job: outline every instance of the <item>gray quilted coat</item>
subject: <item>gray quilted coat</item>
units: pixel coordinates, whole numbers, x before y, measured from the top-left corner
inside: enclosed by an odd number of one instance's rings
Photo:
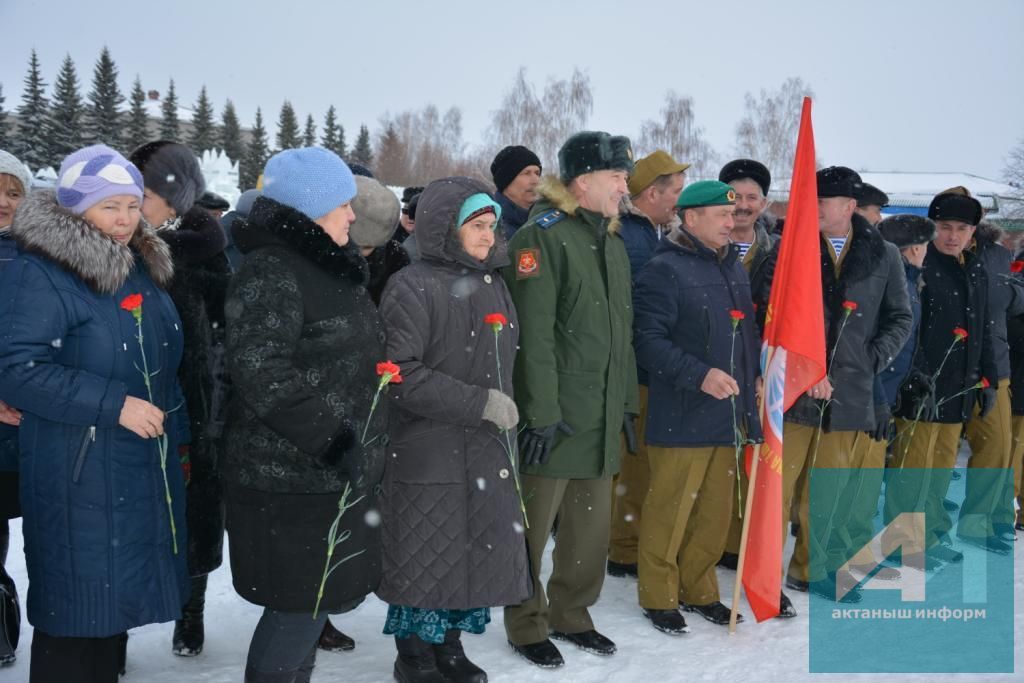
[[[469,195],[488,190],[469,178],[447,178],[430,184],[418,203],[416,232],[422,258],[393,276],[384,293],[380,309],[388,336],[388,357],[400,365],[404,381],[390,390],[390,441],[382,495],[382,581],[377,595],[392,604],[431,609],[465,609],[518,604],[530,596],[530,579],[519,503],[504,440],[493,424],[481,420],[488,388],[499,388],[494,331],[483,320],[488,313],[503,313],[510,322],[497,337],[501,363],[501,387],[510,395],[518,326],[510,295],[496,269],[508,263],[506,246],[500,231],[486,263],[478,262],[463,251],[453,231],[458,210]]]

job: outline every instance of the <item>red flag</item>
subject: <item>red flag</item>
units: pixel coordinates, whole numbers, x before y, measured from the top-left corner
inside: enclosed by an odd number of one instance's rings
[[[742,581],[749,602],[759,623],[779,614],[783,537],[782,484],[783,414],[799,396],[825,376],[826,367],[814,143],[811,121],[811,100],[804,97],[787,213],[767,311],[761,360],[764,392],[761,420],[765,439],[756,462],[757,472],[751,497]]]

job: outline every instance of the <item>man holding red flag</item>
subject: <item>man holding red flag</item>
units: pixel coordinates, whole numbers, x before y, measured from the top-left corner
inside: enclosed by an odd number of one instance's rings
[[[842,539],[850,508],[861,510],[864,506],[837,504],[837,498],[858,482],[855,472],[866,465],[871,437],[880,421],[889,422],[888,409],[877,415],[872,395],[875,378],[899,352],[910,333],[912,317],[898,248],[886,242],[855,209],[862,184],[859,174],[846,167],[829,167],[816,173],[817,210],[820,233],[813,260],[820,275],[824,334],[827,352],[826,375],[801,395],[785,413],[784,446],[782,468],[782,511],[788,511],[797,480],[803,481],[799,534],[787,574],[786,587],[834,599],[839,592],[845,602],[858,602],[857,579],[841,568],[851,554]],[[835,468],[829,487],[837,492],[827,509],[810,504],[810,471],[814,468]],[[786,314],[773,308],[769,316]],[[787,219],[787,234],[792,227]]]

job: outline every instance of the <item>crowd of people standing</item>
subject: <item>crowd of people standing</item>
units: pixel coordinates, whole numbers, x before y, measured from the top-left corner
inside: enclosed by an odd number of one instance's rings
[[[480,682],[488,675],[467,657],[461,635],[482,633],[499,606],[511,649],[540,668],[565,665],[555,640],[603,657],[618,649],[591,619],[606,575],[636,578],[638,613],[664,634],[683,635],[688,613],[725,626],[731,610],[720,599],[716,570],[735,570],[747,482],[739,449],[760,441],[761,336],[785,224],[767,211],[771,173],[756,159],[733,159],[715,179],[686,183],[687,166],[661,150],[637,160],[626,137],[585,130],[564,141],[556,173],[545,176],[538,155],[518,144],[501,150],[491,167],[494,188],[473,178],[443,178],[397,196],[365,170],[318,146],[277,152],[231,212],[208,193],[195,155],[185,145],[155,140],[126,155],[100,144],[78,150],[63,160],[55,189],[34,189],[24,165],[0,150],[0,539],[0,565],[9,553],[6,520],[22,517],[32,635],[30,680],[110,682],[125,670],[130,628],[174,620],[173,652],[194,657],[203,651],[206,577],[221,565],[226,530],[234,590],[263,611],[251,639],[243,677],[253,683],[309,681],[319,649],[350,649],[356,645],[327,619],[351,611],[373,592],[389,605],[382,632],[395,636],[395,680]],[[977,199],[958,186],[935,195],[926,216],[881,215],[888,198],[849,168],[834,165],[817,172],[820,265],[828,371],[785,415],[781,507],[797,541],[779,592],[779,619],[798,616],[784,588],[851,604],[865,575],[894,579],[909,566],[932,572],[961,561],[946,493],[963,435],[971,446],[971,470],[1014,470],[1007,486],[984,486],[969,475],[955,531],[959,541],[995,554],[1013,552],[1024,448],[1024,285]],[[868,545],[887,467],[932,472],[922,479],[890,479],[882,497],[888,523],[915,501],[926,500],[927,529],[889,527],[882,550],[902,549],[902,562],[871,555]],[[811,470],[838,472],[831,506],[812,505]],[[553,536],[550,577],[542,581],[545,548]]]

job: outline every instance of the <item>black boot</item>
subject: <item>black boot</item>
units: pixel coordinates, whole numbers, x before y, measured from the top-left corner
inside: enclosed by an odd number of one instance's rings
[[[457,629],[451,629],[446,632],[444,643],[432,646],[437,670],[449,681],[453,683],[486,683],[488,679],[487,674],[466,657],[461,641],[461,631]]]
[[[341,632],[329,621],[328,619],[318,640],[317,648],[327,651],[350,651],[355,649],[355,643],[352,638]]]
[[[398,654],[394,667],[394,678],[401,683],[446,683],[446,679],[439,671],[436,665],[432,646],[415,635],[411,635],[406,638],[395,638]]]
[[[172,650],[174,654],[186,657],[198,656],[202,651],[204,643],[204,609],[208,578],[207,574],[199,577],[193,577],[191,581],[192,589],[190,599],[183,609],[183,618],[175,622],[175,627],[172,640]]]
[[[126,632],[119,635],[118,671],[120,676],[124,676],[126,673],[126,654],[128,639],[128,633]]]

